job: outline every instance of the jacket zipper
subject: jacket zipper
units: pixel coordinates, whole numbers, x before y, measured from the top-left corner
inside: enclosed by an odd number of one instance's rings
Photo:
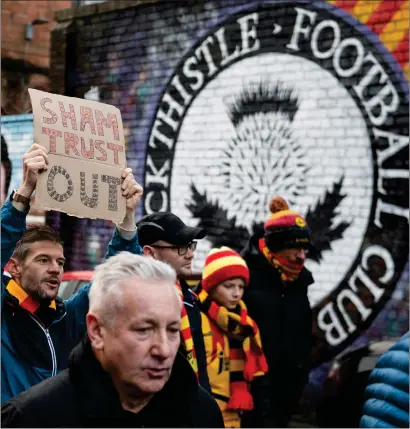
[[[48,329],[43,328],[43,326],[37,321],[35,317],[33,317],[30,313],[30,317],[35,321],[45,334],[47,339],[48,344],[50,349],[52,361],[52,376],[55,376],[57,372],[57,366],[55,349]]]

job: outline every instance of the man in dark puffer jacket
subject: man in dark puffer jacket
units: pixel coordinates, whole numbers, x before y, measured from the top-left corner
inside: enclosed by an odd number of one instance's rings
[[[264,231],[254,235],[242,253],[250,272],[250,287],[245,289],[244,301],[248,308],[249,314],[259,326],[264,351],[269,367],[267,377],[259,377],[253,384],[251,390],[256,403],[261,404],[270,403],[271,416],[267,416],[257,407],[243,417],[243,427],[287,427],[292,415],[295,411],[310,371],[312,341],[312,313],[308,298],[308,288],[313,282],[313,275],[304,266],[306,255],[305,251],[310,245],[310,235],[306,220],[298,213],[290,209],[286,201],[280,197],[274,197],[270,203],[271,216],[264,225]]]
[[[360,423],[360,427],[375,428],[391,428],[396,427],[405,428],[409,428],[409,332],[396,344],[380,357],[375,367],[370,376],[368,385],[365,392],[366,401],[364,406],[363,413]]]

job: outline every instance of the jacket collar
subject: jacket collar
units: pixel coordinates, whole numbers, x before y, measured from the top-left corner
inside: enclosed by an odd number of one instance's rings
[[[87,336],[72,351],[69,364],[70,376],[79,399],[82,414],[91,419],[121,419],[133,415],[129,412],[125,411],[122,407],[119,396],[108,373],[104,371],[92,351],[90,342]],[[182,413],[190,413],[189,403],[198,386],[195,375],[186,359],[178,352],[169,380],[161,391],[157,393],[140,413],[134,415],[135,419],[139,415],[150,416],[156,415],[156,418],[167,418],[160,412],[172,409],[176,414],[179,408],[183,407]]]

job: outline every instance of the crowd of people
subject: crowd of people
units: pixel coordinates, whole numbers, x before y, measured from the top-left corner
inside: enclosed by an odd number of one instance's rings
[[[197,241],[206,238],[206,230],[188,226],[172,212],[160,212],[147,215],[135,222],[135,211],[144,191],[128,168],[122,172],[122,194],[126,200],[126,214],[123,222],[115,227],[104,262],[96,267],[92,281],[64,303],[57,295],[65,263],[63,245],[55,231],[44,225],[26,227],[26,218],[39,174],[47,170],[48,155],[42,146],[34,144],[23,158],[23,180],[2,207],[1,263],[2,275],[7,264],[11,279],[2,276],[1,304],[2,308],[1,410],[3,427],[287,427],[308,379],[312,344],[312,315],[307,292],[314,279],[305,266],[306,253],[311,244],[308,225],[302,215],[291,209],[283,198],[275,197],[271,201],[263,231],[253,236],[241,254],[227,247],[211,249],[205,260],[201,282],[192,289],[185,280],[191,273]]]

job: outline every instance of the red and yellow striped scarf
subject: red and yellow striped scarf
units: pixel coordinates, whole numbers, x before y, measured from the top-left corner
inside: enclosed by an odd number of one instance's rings
[[[263,254],[271,265],[272,265],[279,271],[282,280],[286,282],[290,282],[296,280],[302,270],[304,266],[304,262],[299,264],[290,262],[286,259],[280,256],[276,253],[270,251],[265,242],[265,238],[259,239],[259,249]]]
[[[40,304],[27,294],[24,290],[20,285],[16,283],[14,279],[10,279],[8,283],[6,288],[8,292],[18,300],[20,307],[26,310],[35,316],[37,310],[40,308]],[[50,303],[49,308],[56,310],[56,303],[54,299]]]
[[[202,290],[199,295],[201,309],[216,325],[211,324],[211,329],[219,329],[228,337],[229,345],[230,397],[227,405],[227,409],[238,410],[249,410],[253,409],[253,400],[249,390],[249,386],[254,377],[264,375],[268,370],[267,362],[262,349],[262,345],[259,330],[255,321],[249,317],[246,306],[242,300],[239,303],[236,311],[230,311],[225,307],[219,305],[211,299],[206,291]],[[217,331],[214,335],[220,335]]]
[[[180,295],[182,303],[181,318],[181,337],[185,350],[187,359],[194,371],[198,380],[198,367],[195,349],[193,340],[188,316],[187,311],[183,302],[183,294],[181,286],[179,282],[177,282],[176,285]]]

